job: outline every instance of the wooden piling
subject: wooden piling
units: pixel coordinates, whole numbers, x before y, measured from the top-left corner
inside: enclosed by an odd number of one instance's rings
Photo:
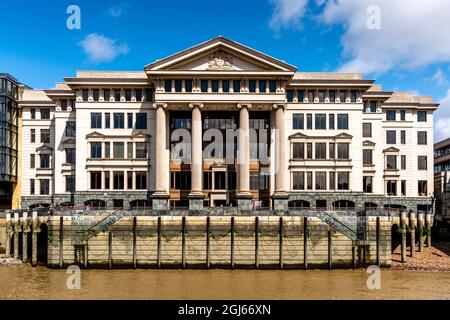
[[[416,217],[414,212],[410,212],[410,239],[411,247],[410,256],[413,257],[414,257],[415,253],[415,244],[416,222]]]
[[[19,232],[18,232],[20,228],[19,219],[19,213],[15,212],[17,213],[14,213],[14,259],[19,259],[19,236],[20,236]]]
[[[255,217],[255,268],[258,269],[259,267],[259,217]]]
[[[308,242],[308,217],[304,217],[304,228],[303,232],[304,236],[304,269],[307,270],[308,268],[308,246],[307,248]]]
[[[63,268],[63,250],[64,232],[64,219],[61,215],[59,223],[59,267],[62,268]]]
[[[427,213],[425,217],[426,231],[426,236],[427,246],[429,249],[432,245],[432,241],[431,236],[432,225],[431,221],[432,217],[430,213]]]
[[[159,270],[161,267],[161,216],[158,216],[157,223],[157,266]]]
[[[424,234],[424,215],[423,213],[419,213],[418,216],[418,220],[419,238],[419,252],[421,252],[423,251],[423,247],[424,239],[423,240]]]
[[[37,233],[39,228],[37,224],[38,224],[38,220],[37,213],[35,210],[32,215],[32,240],[32,266],[37,266]]]
[[[404,212],[402,212],[400,217],[401,223],[401,262],[404,263],[406,262],[406,231],[407,227],[406,222],[406,213]]]
[[[357,246],[354,241],[352,244],[352,265],[353,269],[356,269],[357,267]]]
[[[332,231],[330,227],[329,226],[328,235],[328,267],[331,271],[332,267]]]
[[[137,267],[137,217],[133,217],[133,266],[135,270]]]
[[[108,263],[109,269],[112,269],[113,265],[112,258],[112,248],[113,236],[111,231],[109,231],[108,238]]]
[[[380,233],[381,221],[380,217],[377,217],[376,220],[376,263],[379,268],[381,266],[380,255]]]
[[[284,231],[283,218],[284,217],[280,217],[279,224],[279,264],[280,270],[283,270],[284,268],[283,244]]]
[[[10,229],[12,229],[11,222],[11,215],[10,213],[6,213],[6,247],[5,245],[6,253],[6,258],[9,258],[11,255],[11,236]]]
[[[26,212],[23,213],[22,222],[22,261],[23,263],[27,263],[28,261],[28,232],[30,231],[26,230],[28,223],[28,213]]]
[[[206,268],[209,269],[210,269],[210,216],[208,216],[206,220]]]
[[[182,218],[182,268],[185,269],[186,267],[186,251],[185,253],[186,245],[186,218],[184,215]]]
[[[235,223],[235,216],[231,217],[230,236],[230,242],[231,260],[231,267],[233,270],[235,266],[235,262],[234,245],[234,241]]]

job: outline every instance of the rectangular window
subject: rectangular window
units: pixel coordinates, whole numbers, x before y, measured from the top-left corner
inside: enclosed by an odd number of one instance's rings
[[[102,188],[102,173],[97,171],[90,173],[90,178],[91,190],[101,190]]]
[[[397,156],[393,155],[388,155],[386,158],[386,169],[389,170],[397,170]]]
[[[346,103],[347,97],[347,91],[340,91],[340,103]]]
[[[350,159],[349,154],[349,143],[338,143],[337,146],[337,159],[342,160],[348,160]]]
[[[185,80],[185,91],[189,93],[193,92],[192,91],[192,80]]]
[[[168,93],[172,92],[172,80],[165,80],[164,82],[165,92]]]
[[[42,179],[41,181],[40,179],[40,195],[50,195],[50,180],[46,179]]]
[[[318,130],[326,130],[326,114],[316,114],[315,117],[315,129]]]
[[[406,170],[406,155],[402,155],[401,158],[401,170]]]
[[[315,159],[320,160],[325,160],[326,158],[326,143],[316,143],[315,146]]]
[[[33,169],[35,168],[35,154],[30,154],[30,168]]]
[[[136,129],[141,130],[146,130],[147,128],[147,113],[137,113],[136,116]]]
[[[106,129],[110,129],[111,125],[111,114],[109,113],[105,113],[105,127]]]
[[[136,189],[139,190],[146,190],[147,188],[147,172],[143,171],[144,172],[136,172]]]
[[[76,135],[76,122],[74,121],[67,121],[66,124],[65,136],[68,137],[75,137]]]
[[[303,160],[304,158],[304,143],[294,143],[293,146],[293,159],[299,159]]]
[[[261,93],[265,93],[266,91],[267,85],[267,81],[263,80],[259,80],[259,92]]]
[[[427,181],[418,181],[418,196],[427,196],[428,194]]]
[[[233,80],[233,89],[234,93],[240,93],[241,89],[241,85],[240,80]]]
[[[111,93],[110,89],[104,89],[103,92],[104,100],[105,102],[109,102],[110,101]]]
[[[208,80],[201,80],[201,92],[205,93],[208,92]]]
[[[296,130],[303,130],[304,128],[304,114],[293,114],[293,129]]]
[[[335,128],[335,115],[333,114],[329,114],[329,130],[334,130]]]
[[[401,194],[402,196],[406,196],[406,182],[407,181],[403,180],[401,182]]]
[[[372,138],[372,124],[370,123],[363,123],[363,137],[366,138]]]
[[[127,173],[127,188],[128,190],[132,190],[133,188],[133,172],[129,171]]]
[[[31,129],[30,132],[30,141],[31,143],[35,143],[36,139],[36,133],[35,129]]]
[[[46,108],[41,108],[40,110],[41,120],[49,120],[50,118],[50,109]]]
[[[32,120],[36,119],[36,110],[37,109],[33,108],[31,110],[30,108],[31,118],[32,119],[34,119]]]
[[[66,176],[66,192],[71,192],[69,193],[75,192],[75,176]]]
[[[116,159],[124,159],[124,142],[114,142],[113,145],[113,158]]]
[[[253,93],[256,92],[256,81],[254,80],[249,80],[249,92]]]
[[[308,102],[310,103],[314,103],[315,99],[315,91],[313,90],[309,90],[308,93]]]
[[[329,159],[335,159],[335,143],[329,143]]]
[[[41,138],[41,143],[50,143],[50,129],[42,129],[40,130]]]
[[[386,121],[396,121],[396,110],[387,110],[386,113]]]
[[[129,129],[133,129],[133,114],[131,113],[127,113],[127,128]]]
[[[425,131],[419,131],[418,134],[418,145],[427,145],[427,132]]]
[[[277,85],[275,80],[270,80],[269,83],[269,90],[271,93],[275,93],[276,91],[276,87]]]
[[[404,110],[400,110],[400,120],[402,121],[406,121],[406,111]]]
[[[101,159],[102,157],[102,143],[100,142],[91,142],[91,158],[94,159]]]
[[[370,101],[370,112],[372,113],[376,113],[377,111],[377,101]]]
[[[307,172],[307,189],[309,190],[313,190],[313,173],[311,172]]]
[[[109,142],[105,142],[105,154],[104,158],[106,159],[110,159],[111,155],[111,143]]]
[[[418,122],[427,122],[427,112],[425,111],[419,111],[417,112]]]
[[[401,144],[406,144],[406,131],[402,130],[401,133]]]
[[[307,143],[307,159],[311,159],[313,158],[312,153],[312,143]]]
[[[364,178],[363,176],[363,192],[366,193],[373,193],[373,177],[369,176],[365,176]]]
[[[293,190],[305,190],[305,173],[303,172],[293,172]]]
[[[320,103],[324,103],[325,101],[325,96],[326,92],[322,90],[320,90],[319,93],[319,101]]]
[[[89,95],[89,90],[87,89],[83,89],[82,92],[82,100],[86,102],[88,101]]]
[[[182,92],[182,80],[175,80],[175,92],[179,93]]]
[[[330,90],[329,93],[329,97],[330,103],[335,103],[336,101],[336,90]]]
[[[148,102],[152,102],[153,100],[153,90],[151,89],[146,89],[146,101]],[[192,90],[192,82],[191,84],[191,92]]]
[[[217,80],[212,80],[211,82],[212,92],[216,93],[219,92],[219,81]]]
[[[109,190],[110,188],[110,173],[111,172],[108,171],[104,172],[104,188],[105,190]]]
[[[336,188],[336,173],[334,172],[329,172],[329,189],[331,190],[335,190]]]
[[[127,159],[133,159],[133,144],[132,142],[128,142],[127,145]]]
[[[142,102],[143,95],[142,94],[142,89],[135,89],[135,97],[137,102]]]
[[[215,190],[224,190],[226,189],[226,185],[225,180],[226,176],[225,172],[215,172],[214,175],[214,186]],[[186,187],[188,187],[187,185]]]
[[[293,102],[293,90],[288,90],[287,93],[287,102]]]
[[[396,144],[396,131],[388,130],[386,133],[386,143],[389,144]]]
[[[76,149],[74,148],[67,148],[66,150],[65,148],[66,158],[66,164],[70,164],[73,165],[76,163]]]
[[[116,190],[124,190],[124,173],[122,172],[114,171],[113,174],[113,189]]]
[[[304,90],[298,90],[297,93],[297,97],[298,103],[303,103],[304,101]]]
[[[348,114],[338,114],[337,118],[338,126],[338,130],[348,130],[349,126],[349,123]]]
[[[315,177],[315,190],[326,190],[327,188],[327,181],[326,176],[327,178],[327,173],[325,172],[316,172]]]
[[[228,80],[222,80],[222,91],[225,93],[229,93],[230,91],[230,81]]]
[[[101,129],[102,127],[102,114],[100,113],[91,113],[91,128],[94,129]]]
[[[35,195],[35,179],[30,179],[30,193],[31,195]]]
[[[121,89],[115,89],[114,92],[114,98],[115,102],[120,102],[121,100]]]
[[[349,172],[338,172],[338,190],[348,190],[350,189],[349,182]]]
[[[397,194],[397,181],[392,180],[388,180],[390,181],[387,181],[387,195],[390,196],[396,196]]]
[[[99,89],[93,89],[93,101],[98,102],[99,100]]]
[[[418,156],[418,170],[427,170],[427,156]]]
[[[307,128],[308,130],[312,130],[312,124],[313,126],[312,121],[313,123],[312,118],[312,114],[307,114]]]
[[[371,150],[363,150],[363,165],[366,166],[372,166],[373,164],[373,151]]]
[[[143,142],[139,142],[137,143],[136,144],[136,159],[147,159],[148,157],[147,143]]]
[[[68,101],[66,100],[61,100],[60,102],[61,106],[61,110],[63,111],[67,111]]]
[[[353,90],[351,92],[351,101],[352,103],[356,103],[357,101],[357,91]]]
[[[114,113],[114,128],[117,129],[124,129],[124,113]]]

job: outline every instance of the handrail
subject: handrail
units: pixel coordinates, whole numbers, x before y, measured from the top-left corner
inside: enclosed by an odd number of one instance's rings
[[[99,225],[103,222],[107,220],[111,217],[119,212],[121,210],[116,210],[100,221],[96,223],[88,229],[86,230],[79,231],[78,233],[88,233],[93,229]]]
[[[320,212],[331,218],[332,220],[337,222],[352,233],[353,234],[356,236],[359,234],[357,232],[353,230],[345,224],[329,214],[328,212],[322,210],[318,211]]]

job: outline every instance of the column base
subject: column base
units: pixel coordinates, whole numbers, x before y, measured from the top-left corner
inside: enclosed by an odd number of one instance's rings
[[[277,192],[272,196],[273,202],[273,210],[276,211],[288,211],[289,209],[289,194],[285,192]]]
[[[165,193],[159,192],[157,192],[153,194],[152,199],[152,210],[159,211],[165,211],[169,209],[168,205],[169,195],[168,195]]]
[[[189,196],[189,211],[202,211],[204,208],[204,197],[203,193],[191,193]]]
[[[253,206],[252,199],[253,197],[251,193],[249,192],[242,192],[237,195],[237,201],[238,211],[246,212],[250,212],[253,210]]]

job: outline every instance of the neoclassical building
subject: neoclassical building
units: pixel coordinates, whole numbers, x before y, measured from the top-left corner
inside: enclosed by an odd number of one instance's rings
[[[361,74],[299,72],[296,67],[223,37],[218,37],[145,66],[144,70],[135,72],[78,71],[75,77],[65,79],[53,89],[40,91],[26,89],[18,105],[23,110],[22,159],[22,208],[40,205],[65,205],[124,208],[135,207],[151,207],[156,210],[175,208],[237,207],[242,210],[261,208],[284,210],[288,208],[391,207],[425,210],[431,205],[433,192],[433,112],[439,107],[428,97],[417,97],[407,93],[386,92],[372,80],[363,79]]]

